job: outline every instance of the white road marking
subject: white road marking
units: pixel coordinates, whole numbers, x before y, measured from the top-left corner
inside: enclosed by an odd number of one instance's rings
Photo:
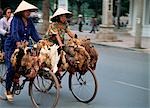
[[[120,81],[117,81],[117,80],[113,82],[125,85],[136,88],[148,91],[150,92],[150,89],[148,88],[143,87],[139,86],[133,84]]]

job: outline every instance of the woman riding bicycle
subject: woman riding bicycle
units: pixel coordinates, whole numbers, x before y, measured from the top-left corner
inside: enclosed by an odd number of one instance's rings
[[[62,47],[64,43],[65,32],[66,33],[72,38],[76,35],[75,34],[71,32],[71,31],[68,25],[67,18],[68,18],[72,17],[72,13],[62,8],[58,8],[51,18],[52,23],[50,24],[48,29],[46,33],[46,35],[50,36],[49,39],[50,37],[50,41],[51,41],[55,44],[60,45],[58,46]]]
[[[5,58],[8,74],[7,72],[6,81],[6,92],[5,94],[8,101],[13,101],[13,97],[11,91],[11,89],[13,78],[15,74],[15,73],[10,60],[11,58],[11,56],[16,48],[20,46],[22,40],[23,41],[29,41],[30,36],[36,42],[37,42],[42,39],[39,35],[35,28],[33,23],[29,17],[32,10],[33,11],[39,9],[35,6],[26,2],[23,0],[19,5],[15,11],[14,14],[14,16],[11,23],[10,30],[10,34],[6,40],[5,43],[4,47],[5,53]]]
[[[75,36],[75,34],[71,32],[71,31],[68,25],[69,25],[67,21],[68,18],[72,17],[72,13],[62,8],[58,8],[51,18],[52,23],[50,24],[48,29],[46,33],[46,37],[47,35],[49,39],[52,43],[59,45],[59,46],[61,49],[63,45],[64,47],[64,43],[65,33],[66,33],[72,38],[76,37]],[[57,73],[56,74],[56,75],[58,78],[59,79],[61,75],[60,72],[61,72],[61,68],[59,68]],[[60,67],[61,63],[59,60],[58,67]],[[59,82],[61,83],[60,79]],[[61,88],[61,85],[60,86]]]

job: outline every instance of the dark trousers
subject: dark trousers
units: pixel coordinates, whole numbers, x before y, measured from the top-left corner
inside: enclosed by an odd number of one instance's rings
[[[4,51],[4,44],[7,37],[7,36],[0,35],[1,40],[0,44],[1,42],[1,48],[0,48],[3,53]]]
[[[79,31],[82,32],[82,24],[79,24]]]
[[[10,91],[12,85],[12,81],[15,74],[15,73],[12,66],[10,59],[11,59],[11,54],[12,56],[13,51],[7,52],[5,50],[5,61],[7,68],[6,82],[6,90],[9,91]]]
[[[92,28],[90,32],[91,34],[92,32],[95,33],[95,26],[92,26]]]

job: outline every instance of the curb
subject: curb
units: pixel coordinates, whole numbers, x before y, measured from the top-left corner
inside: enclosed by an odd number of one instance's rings
[[[114,45],[112,45],[104,44],[92,41],[91,42],[92,44],[104,46],[108,47],[119,48],[127,50],[135,51],[143,53],[150,54],[150,51],[145,51],[145,49],[140,49],[134,48],[130,47],[132,48],[118,46]]]

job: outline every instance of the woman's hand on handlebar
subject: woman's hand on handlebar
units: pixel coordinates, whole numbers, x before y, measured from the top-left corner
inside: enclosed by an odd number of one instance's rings
[[[17,48],[21,47],[21,42],[16,42],[16,44]]]

